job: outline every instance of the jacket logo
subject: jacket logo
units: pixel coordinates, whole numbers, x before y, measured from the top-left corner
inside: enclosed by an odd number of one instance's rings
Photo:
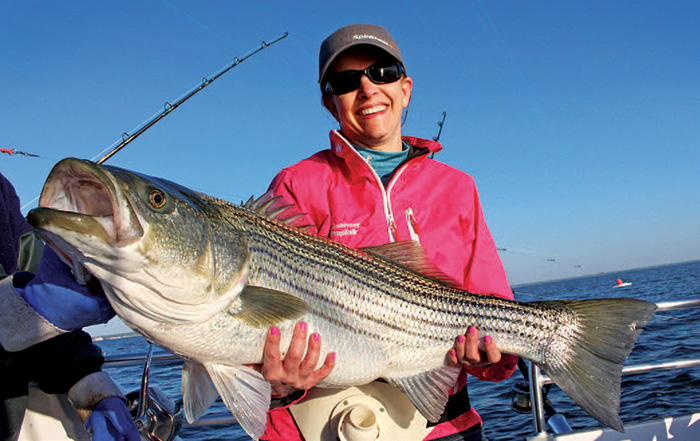
[[[357,235],[359,231],[360,226],[361,226],[359,222],[355,223],[341,223],[335,224],[331,226],[331,231],[330,233],[331,237],[339,237],[353,235]]]

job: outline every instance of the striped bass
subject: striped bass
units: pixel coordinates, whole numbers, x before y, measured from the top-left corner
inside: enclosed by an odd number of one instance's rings
[[[28,222],[71,265],[78,278],[98,277],[117,315],[138,334],[184,358],[182,392],[186,417],[191,423],[202,415],[219,395],[248,435],[257,439],[264,433],[271,389],[260,373],[243,365],[261,362],[267,330],[272,325],[280,327],[283,348],[290,342],[296,320],[305,320],[310,331],[323,335],[323,350],[336,352],[336,366],[319,387],[351,387],[382,378],[402,391],[428,421],[438,421],[461,369],[445,359],[455,337],[471,326],[494,338],[503,353],[515,354],[539,366],[588,414],[620,432],[624,429],[618,415],[622,365],[637,338],[656,310],[656,304],[625,298],[570,301],[545,301],[526,303],[473,294],[449,286],[431,266],[419,246],[410,241],[359,250],[302,231],[282,219],[274,199],[251,201],[240,206],[196,192],[169,181],[69,157],[59,162],[48,175],[37,208],[28,213]]]

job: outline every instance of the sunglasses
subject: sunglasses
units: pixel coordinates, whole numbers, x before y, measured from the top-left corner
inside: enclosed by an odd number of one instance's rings
[[[387,66],[385,62],[380,62],[372,65],[362,70],[346,70],[332,74],[325,82],[324,90],[325,94],[342,95],[358,89],[360,87],[362,76],[365,75],[375,84],[388,84],[398,81],[406,72],[402,65],[398,63],[392,64]]]

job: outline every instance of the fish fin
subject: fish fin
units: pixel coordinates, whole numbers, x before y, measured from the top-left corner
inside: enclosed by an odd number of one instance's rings
[[[195,421],[205,413],[207,409],[211,406],[218,396],[210,377],[205,368],[201,364],[187,360],[183,363],[182,375],[181,392],[183,397],[184,411],[187,420],[190,424]]]
[[[271,389],[270,385],[259,372],[245,366],[236,367],[213,363],[204,365],[213,383],[226,406],[249,436],[256,440],[262,436],[266,429],[267,417],[271,400]]]
[[[565,393],[588,414],[617,431],[624,432],[623,424],[619,417],[621,376],[623,363],[631,352],[635,342],[644,327],[652,318],[657,308],[655,304],[641,300],[624,298],[613,298],[577,301],[541,302],[533,303],[557,303],[562,304],[576,315],[577,329],[566,338],[556,344],[555,353],[550,357],[545,353],[545,363],[538,364]],[[563,346],[570,349],[570,354],[563,362],[559,356]],[[547,364],[547,358],[552,358],[551,362]]]
[[[241,202],[241,207],[251,211],[261,216],[279,221],[291,226],[301,229],[308,229],[311,225],[304,225],[298,226],[293,223],[298,219],[306,215],[305,213],[299,213],[293,204],[280,205],[280,202],[284,202],[281,196],[274,196],[272,190],[270,190],[257,199],[252,196],[246,203]],[[288,213],[290,209],[295,213],[282,218],[282,213]]]
[[[437,422],[443,414],[449,395],[449,390],[454,388],[462,368],[456,365],[447,365],[432,371],[422,373],[411,377],[399,378],[387,378],[388,382],[396,387],[403,392],[416,408],[428,421]]]
[[[269,327],[285,320],[293,320],[298,318],[309,310],[309,305],[302,299],[286,293],[261,287],[251,286],[246,286],[240,296],[240,309],[232,314],[238,319],[251,326],[258,328]]]
[[[419,274],[452,288],[459,288],[459,284],[452,278],[441,271],[427,255],[424,248],[417,242],[411,240],[407,240],[376,246],[359,248],[364,252],[380,259],[400,265]]]

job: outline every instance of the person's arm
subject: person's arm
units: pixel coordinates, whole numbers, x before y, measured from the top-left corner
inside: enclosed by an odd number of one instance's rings
[[[513,301],[513,294],[494,241],[486,222],[476,186],[473,186],[473,210],[468,228],[472,228],[471,236],[474,237],[472,245],[472,255],[470,266],[466,269],[465,288],[470,292],[501,297]],[[482,380],[496,382],[509,378],[516,369],[518,357],[510,354],[502,354],[498,348],[498,342],[487,335],[480,341],[478,328],[470,327],[465,334],[457,337],[453,349],[448,353],[448,357],[452,363],[459,363],[472,375]]]
[[[109,321],[115,314],[101,289],[97,292],[91,293],[89,288],[76,282],[68,266],[63,263],[51,249],[47,247],[39,263],[36,274],[22,271],[0,280],[0,343],[6,351],[16,351],[24,349],[65,332]]]
[[[28,374],[45,393],[66,394],[85,426],[93,435],[93,441],[140,440],[140,436],[126,405],[126,401],[120,389],[106,372],[100,371],[104,360],[100,348],[93,344],[89,334],[79,330],[70,330],[98,322],[105,322],[114,315],[102,292],[95,296],[73,279],[69,269],[51,251],[42,256],[41,244],[28,234],[21,237],[18,269],[36,269],[37,275],[22,271],[9,276],[0,271],[0,345],[25,366]],[[30,303],[35,304],[46,316],[39,313]],[[32,298],[31,302],[24,300],[27,293]],[[63,326],[58,327],[51,319]],[[43,257],[38,265],[36,261]]]

